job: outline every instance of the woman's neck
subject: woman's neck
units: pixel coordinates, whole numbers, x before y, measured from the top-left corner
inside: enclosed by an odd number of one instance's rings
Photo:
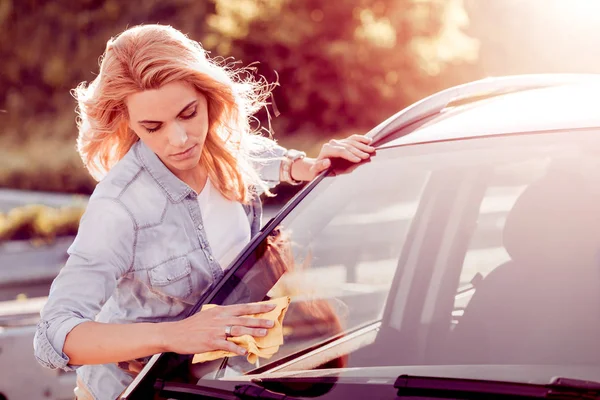
[[[180,171],[174,172],[177,177],[195,191],[197,194],[201,192],[205,186],[208,179],[208,172],[199,164],[198,167],[192,170]]]

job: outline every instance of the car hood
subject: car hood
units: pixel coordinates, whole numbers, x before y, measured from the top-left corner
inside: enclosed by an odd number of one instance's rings
[[[356,368],[311,370],[305,371],[268,372],[252,375],[226,377],[224,380],[243,381],[250,381],[256,379],[301,378],[337,378],[343,381],[361,381],[367,383],[393,383],[399,375],[412,375],[436,377],[459,378],[542,384],[550,382],[555,376],[594,381],[600,381],[600,367],[592,366],[535,365],[436,365],[434,366],[399,366]]]

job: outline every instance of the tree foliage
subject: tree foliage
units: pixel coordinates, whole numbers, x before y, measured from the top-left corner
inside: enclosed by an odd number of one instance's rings
[[[91,192],[93,183],[82,166],[75,151],[75,103],[69,93],[79,82],[92,80],[107,40],[127,27],[142,23],[171,24],[202,43],[215,56],[232,57],[243,65],[254,64],[257,73],[281,84],[274,92],[275,105],[281,116],[272,120],[276,138],[285,144],[297,138],[316,143],[343,132],[365,130],[410,103],[454,81],[447,68],[475,60],[478,43],[463,33],[468,23],[461,0],[215,0],[205,1],[183,0],[134,2],[111,0],[47,1],[25,0],[0,0],[0,60],[0,142],[0,186],[56,191]],[[264,124],[269,123],[266,112],[258,116]]]
[[[277,79],[280,84],[275,97],[276,105],[283,118],[274,121],[277,135],[287,135],[302,130],[330,133],[371,127],[401,108],[448,83],[443,71],[447,65],[474,61],[477,54],[477,42],[463,33],[468,21],[460,0],[439,1],[435,0],[386,1],[376,0],[307,0],[303,1],[283,0],[215,0],[215,13],[208,17],[207,22],[211,30],[205,37],[204,44],[220,55],[230,55],[246,64],[258,61],[257,71],[271,80]]]

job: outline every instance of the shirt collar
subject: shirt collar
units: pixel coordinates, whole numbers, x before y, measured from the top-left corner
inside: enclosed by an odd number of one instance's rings
[[[189,186],[173,174],[163,163],[155,153],[140,140],[138,140],[134,145],[134,150],[137,157],[148,172],[169,197],[172,202],[180,202],[193,191]]]

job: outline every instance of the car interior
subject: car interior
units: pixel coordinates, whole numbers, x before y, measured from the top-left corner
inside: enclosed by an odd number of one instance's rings
[[[530,185],[520,196],[507,217],[503,233],[504,246],[512,259],[497,267],[477,285],[475,292],[458,324],[451,335],[452,355],[449,362],[488,364],[598,364],[599,348],[593,344],[600,333],[600,238],[600,198],[588,188],[589,183],[579,174],[562,171],[553,171]]]
[[[444,289],[433,292],[435,269],[429,266],[434,261],[426,261],[422,269],[427,271],[413,279],[412,286],[425,285],[416,291],[425,292],[421,304],[407,297],[407,308],[413,307],[413,324],[406,324],[400,329],[393,322],[398,306],[397,301],[387,304],[381,331],[374,344],[356,352],[350,359],[360,365],[503,365],[598,365],[599,355],[595,340],[600,333],[600,217],[600,197],[593,185],[595,172],[588,170],[586,175],[579,173],[585,166],[584,162],[570,160],[572,165],[565,169],[562,161],[551,163],[540,177],[535,177],[516,199],[504,217],[499,246],[507,253],[508,260],[497,264],[483,275],[477,271],[466,290],[471,293],[468,303],[458,315],[448,309],[449,295],[458,297],[462,294],[459,276],[469,250],[464,244],[471,241],[482,214],[475,216],[463,212],[460,233],[453,238],[452,255],[447,258]],[[486,187],[494,176],[481,167],[482,181],[473,185],[473,189],[463,203],[481,203]],[[431,319],[427,321],[427,300],[436,297]],[[389,344],[394,342],[404,345],[390,348]],[[409,311],[403,320],[411,319]],[[454,206],[451,213],[460,212]]]

